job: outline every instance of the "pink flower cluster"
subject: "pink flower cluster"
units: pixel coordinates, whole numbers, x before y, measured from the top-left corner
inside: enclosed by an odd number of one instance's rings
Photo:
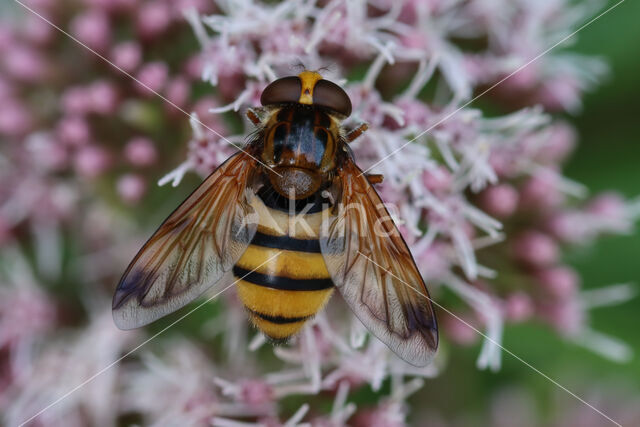
[[[114,191],[124,202],[138,202],[147,191],[149,169],[157,165],[159,144],[164,137],[169,147],[185,140],[184,115],[179,109],[190,111],[197,107],[192,91],[193,82],[200,76],[194,69],[195,50],[186,51],[179,45],[193,38],[185,26],[182,9],[198,7],[202,12],[213,9],[205,2],[140,2],[125,0],[112,2],[88,0],[72,15],[63,12],[69,5],[48,1],[27,2],[33,13],[14,5],[20,15],[20,25],[3,25],[0,31],[0,109],[0,135],[12,160],[9,169],[3,168],[3,187],[11,189],[3,203],[8,211],[14,206],[26,206],[20,194],[36,192],[33,182],[26,183],[23,174],[32,179],[38,176],[43,189],[55,187],[61,177],[70,174],[91,182],[103,177],[109,178]],[[174,63],[159,59],[151,46],[163,46],[177,51]],[[21,219],[3,215],[0,222],[9,222],[5,227],[14,227]],[[76,43],[56,29],[47,20],[56,25],[76,39]],[[157,94],[166,98],[171,103],[163,103]],[[124,38],[122,29],[127,29],[130,35]],[[203,98],[200,102],[214,102]]]
[[[250,1],[232,6],[221,4],[222,14],[200,16],[190,12],[189,19],[202,46],[203,78],[219,89],[232,102],[211,112],[238,111],[257,104],[258,89],[277,77],[294,73],[293,63],[301,62],[311,69],[329,65],[326,77],[344,83],[354,103],[354,113],[345,124],[348,128],[367,121],[371,129],[352,145],[360,166],[385,175],[385,182],[378,187],[383,198],[390,206],[430,287],[449,287],[467,307],[445,307],[455,313],[443,313],[444,336],[460,342],[474,341],[479,335],[468,326],[485,330],[486,337],[479,361],[481,367],[499,368],[501,332],[505,321],[517,322],[539,317],[578,342],[591,331],[580,298],[580,279],[571,268],[561,263],[561,250],[576,244],[585,244],[603,233],[629,231],[639,209],[615,195],[603,195],[584,203],[585,188],[561,175],[562,164],[577,143],[571,125],[550,115],[559,109],[576,110],[582,94],[606,72],[606,66],[598,60],[556,49],[531,62],[595,10],[572,7],[569,2],[485,1],[375,2],[334,0],[320,6],[312,2],[284,2],[276,6]],[[500,85],[484,95],[511,112],[491,119],[467,104],[470,99],[496,83]],[[189,158],[207,156],[210,144],[191,144]],[[481,41],[482,49],[464,47]]]
[[[575,245],[586,245],[604,233],[630,232],[640,207],[611,192],[585,200],[586,188],[562,175],[562,165],[578,140],[570,124],[552,116],[558,110],[577,111],[584,91],[591,89],[607,70],[602,61],[557,49],[528,64],[596,11],[567,0],[427,0],[288,0],[280,2],[238,1],[30,0],[26,4],[111,62],[112,66],[16,4],[11,13],[21,18],[0,26],[0,408],[5,423],[13,426],[29,419],[32,425],[111,425],[142,422],[153,425],[403,426],[416,411],[406,400],[447,364],[447,346],[471,344],[482,338],[478,367],[500,369],[503,325],[540,318],[568,339],[618,361],[630,357],[627,345],[590,328],[588,309],[630,298],[633,290],[625,283],[589,292],[581,290],[581,279],[561,256]],[[248,327],[244,310],[231,290],[214,309],[207,307],[173,328],[186,332],[154,335],[117,331],[111,320],[109,298],[119,274],[148,234],[168,211],[159,203],[144,210],[142,219],[127,214],[147,206],[123,209],[122,203],[144,202],[158,176],[179,165],[159,182],[177,185],[190,170],[206,176],[241,145],[250,128],[241,126],[238,114],[259,103],[260,92],[273,78],[296,73],[299,61],[312,70],[327,66],[326,77],[345,86],[355,106],[347,128],[367,121],[371,130],[352,144],[359,166],[386,175],[378,190],[390,207],[438,304],[443,350],[430,367],[418,369],[401,361],[364,329],[337,297],[290,345],[273,348]],[[517,71],[485,96],[507,113],[489,118],[467,101]],[[353,394],[372,389],[378,400],[370,405],[355,405]]]

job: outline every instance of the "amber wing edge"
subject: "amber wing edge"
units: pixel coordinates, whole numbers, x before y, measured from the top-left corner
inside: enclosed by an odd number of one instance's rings
[[[426,366],[434,358],[438,345],[438,330],[436,317],[428,291],[405,241],[392,220],[380,197],[354,162],[349,159],[340,167],[338,186],[336,190],[339,206],[332,221],[322,230],[321,247],[328,269],[339,292],[361,322],[379,339],[404,360],[415,366]],[[379,231],[374,230],[378,222]]]
[[[114,294],[112,305],[113,320],[118,328],[126,330],[146,325],[186,305],[209,289],[222,287],[233,265],[246,249],[257,228],[257,222],[248,220],[255,214],[249,200],[254,194],[249,184],[255,168],[255,161],[249,153],[241,152],[234,155],[221,165],[165,220],[137,254],[121,278]]]

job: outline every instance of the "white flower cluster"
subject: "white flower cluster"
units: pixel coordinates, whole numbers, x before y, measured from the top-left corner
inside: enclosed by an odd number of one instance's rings
[[[322,69],[326,77],[344,85],[352,99],[355,110],[344,126],[351,127],[366,121],[371,129],[352,145],[360,166],[385,175],[385,183],[378,188],[384,201],[389,203],[420,267],[431,286],[445,285],[468,304],[486,329],[485,342],[477,365],[498,370],[506,300],[484,285],[500,274],[477,260],[478,250],[505,240],[501,222],[485,211],[499,210],[506,201],[498,199],[484,211],[478,207],[476,194],[501,182],[546,176],[558,198],[583,196],[584,188],[562,176],[558,169],[573,139],[556,135],[557,126],[549,114],[557,109],[577,109],[582,92],[590,88],[607,69],[601,60],[551,50],[597,9],[599,2],[587,2],[578,6],[563,0],[538,2],[495,0],[367,1],[288,1],[272,4],[249,0],[237,2],[218,1],[219,14],[201,16],[192,10],[185,13],[202,46],[202,78],[218,88],[220,96],[231,100],[225,107],[213,108],[212,113],[243,110],[258,103],[261,88],[278,77],[295,73],[293,64],[302,63],[308,69]],[[469,106],[475,94],[485,95],[506,103],[513,112],[497,117],[484,118],[482,112]],[[200,144],[190,151],[190,160],[201,155],[203,145],[217,154],[228,152],[223,141],[212,135],[210,144]],[[195,165],[189,160],[161,182],[173,179],[176,186],[182,174]],[[208,134],[194,120],[194,130],[200,141]]]

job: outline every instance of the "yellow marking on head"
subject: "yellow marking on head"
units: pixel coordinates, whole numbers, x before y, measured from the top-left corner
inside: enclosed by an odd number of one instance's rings
[[[301,92],[300,97],[298,103],[310,105],[313,103],[313,91],[316,83],[323,78],[318,72],[305,70],[297,76],[301,79]]]
[[[291,278],[296,279],[318,279],[329,278],[330,276],[321,253],[312,253],[284,250],[259,246],[255,245],[250,245],[237,263],[236,265],[242,268],[264,274]]]
[[[295,334],[303,327],[306,322],[306,320],[293,323],[279,324],[268,321],[250,313],[249,317],[253,324],[269,337],[273,339],[285,339]]]
[[[262,313],[269,316],[300,317],[312,316],[322,309],[329,299],[333,292],[333,288],[323,290],[307,291],[293,291],[273,289],[240,280],[236,285],[238,292],[238,296],[246,307],[253,311]]]

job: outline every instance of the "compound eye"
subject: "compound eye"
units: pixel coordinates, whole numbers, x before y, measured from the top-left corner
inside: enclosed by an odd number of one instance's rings
[[[302,90],[302,86],[300,78],[296,76],[290,76],[281,78],[274,81],[265,88],[261,95],[260,101],[263,106],[275,104],[294,102],[298,102]]]
[[[336,84],[330,81],[322,79],[317,82],[313,91],[313,104],[328,108],[347,117],[351,114],[352,106],[350,99],[344,90]]]

